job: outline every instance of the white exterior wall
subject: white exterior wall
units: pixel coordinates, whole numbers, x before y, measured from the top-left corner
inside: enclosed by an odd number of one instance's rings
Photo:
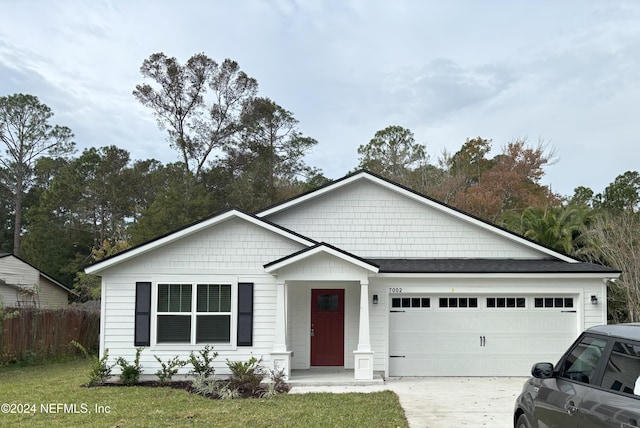
[[[292,369],[310,369],[310,355],[311,341],[310,337],[311,317],[311,289],[345,289],[344,314],[344,368],[354,369],[353,351],[357,350],[358,340],[360,283],[350,282],[333,282],[296,282],[288,285],[289,293],[288,297],[289,309],[288,317],[289,333],[289,349],[293,351],[292,362]]]
[[[482,229],[475,225],[423,204],[366,180],[361,180],[267,217],[267,219],[318,241],[326,242],[364,258],[542,258],[541,253],[531,248]]]
[[[105,349],[109,349],[109,362],[113,363],[120,356],[131,363],[135,357],[134,336],[135,298],[135,283],[149,281],[152,285],[151,344],[141,352],[144,378],[155,378],[155,373],[160,367],[154,355],[166,361],[176,355],[185,360],[191,351],[196,352],[204,348],[205,344],[155,344],[155,334],[157,295],[157,282],[189,282],[232,283],[232,345],[212,345],[219,355],[215,361],[216,373],[222,375],[229,374],[225,359],[246,361],[253,356],[262,357],[267,367],[274,342],[276,281],[274,277],[264,272],[263,263],[302,249],[302,245],[242,220],[233,219],[200,233],[172,243],[113,267],[103,273],[101,356]],[[237,282],[254,282],[253,347],[234,347],[237,316]],[[178,374],[185,374],[192,368],[186,365]],[[113,374],[119,374],[119,367],[115,366]]]
[[[163,246],[153,251],[152,255],[142,254],[133,260],[114,267],[110,271],[138,273],[149,272],[160,274],[192,274],[195,270],[205,273],[253,273],[264,274],[264,264],[305,248],[302,244],[292,241],[258,226],[239,219],[231,219],[209,229]]]
[[[20,285],[26,287],[32,287],[38,284],[40,274],[38,270],[18,259],[13,256],[7,256],[0,258],[0,278],[8,284]],[[14,297],[14,303],[15,301],[15,295]]]
[[[474,278],[430,277],[414,275],[410,278],[377,277],[370,280],[370,293],[379,295],[379,305],[370,305],[371,329],[371,342],[374,353],[374,371],[383,371],[388,374],[388,362],[389,312],[391,308],[390,295],[407,294],[436,294],[443,297],[468,296],[488,296],[493,297],[508,296],[574,296],[577,322],[575,332],[575,338],[585,329],[596,325],[607,324],[607,307],[603,301],[604,285],[600,278],[522,278],[512,277]],[[595,305],[591,304],[590,297],[593,294],[597,295],[599,303]],[[391,293],[389,288],[401,289],[401,293]]]
[[[374,352],[373,357],[373,370],[387,372],[388,361],[389,315],[390,303],[388,297],[389,293],[388,288],[393,287],[396,281],[392,280],[390,281],[386,278],[371,278],[369,285],[369,290],[371,295],[378,294],[378,304],[374,305],[370,302],[369,311],[370,316],[371,346],[371,350]]]
[[[445,296],[571,296],[575,298],[576,336],[585,328],[606,323],[606,285],[598,275],[564,274],[487,274],[483,275],[441,274],[377,274],[358,261],[334,252],[302,253],[279,263],[273,275],[265,272],[264,265],[305,248],[301,243],[238,217],[227,220],[109,267],[103,271],[101,353],[108,347],[111,362],[122,356],[131,363],[135,355],[134,340],[135,282],[152,282],[151,346],[143,351],[141,363],[148,378],[154,378],[159,366],[153,355],[166,361],[176,356],[186,359],[190,351],[199,351],[205,344],[156,345],[155,338],[157,283],[162,282],[187,282],[232,283],[232,344],[213,347],[219,354],[216,363],[217,374],[227,374],[226,359],[247,361],[251,356],[262,357],[267,368],[275,341],[277,287],[286,284],[287,350],[292,351],[290,368],[301,369],[310,368],[311,289],[340,288],[345,290],[345,367],[353,368],[359,337],[360,282],[369,281],[370,342],[373,353],[373,370],[389,373],[389,330],[390,288],[394,288],[393,294],[421,294]],[[315,240],[325,242],[363,258],[548,258],[552,255],[535,245],[506,237],[499,229],[494,231],[472,219],[417,201],[401,191],[397,192],[369,180],[359,180],[270,215],[266,219]],[[237,286],[239,282],[254,282],[253,347],[235,347],[235,335]],[[598,296],[599,305],[591,305],[590,295]],[[378,294],[379,303],[374,305],[371,298]],[[191,367],[184,367],[179,373],[186,374]]]
[[[12,307],[16,306],[17,297],[16,296],[16,289],[12,287],[4,285],[0,285],[0,302],[3,306],[8,307]]]
[[[353,351],[357,350],[359,334],[360,281],[368,280],[368,273],[363,269],[331,255],[322,253],[310,257],[278,271],[278,280],[286,282],[288,291],[288,317],[289,334],[288,338],[289,348],[293,352],[292,361],[292,369],[305,369],[310,367],[311,289],[345,289],[344,314],[344,367],[353,369],[354,363]]]

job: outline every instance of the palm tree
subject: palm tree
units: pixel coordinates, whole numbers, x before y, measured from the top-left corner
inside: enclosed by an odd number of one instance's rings
[[[543,209],[532,207],[526,209],[519,214],[515,213],[505,216],[503,223],[505,227],[527,238],[553,249],[569,255],[577,255],[580,247],[578,240],[581,235],[586,232],[589,226],[594,220],[594,211],[586,207],[572,205],[568,206],[549,206]]]

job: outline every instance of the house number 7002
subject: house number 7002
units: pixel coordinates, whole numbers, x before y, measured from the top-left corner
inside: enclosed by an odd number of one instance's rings
[[[389,292],[392,293],[402,293],[402,291],[403,289],[399,287],[391,287],[390,289],[389,287]]]

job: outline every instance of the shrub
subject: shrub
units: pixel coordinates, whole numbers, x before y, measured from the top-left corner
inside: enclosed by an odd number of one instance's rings
[[[260,365],[262,359],[258,359],[252,356],[247,362],[237,361],[231,361],[227,360],[227,365],[231,371],[231,375],[229,383],[229,387],[248,395],[255,395],[260,388],[261,383],[265,376],[265,373],[263,369]]]
[[[241,396],[239,391],[227,382],[218,380],[214,377],[207,377],[203,374],[197,374],[192,381],[192,391],[203,396],[216,399],[233,399],[238,398]]]
[[[242,397],[240,392],[237,388],[233,388],[230,384],[226,384],[221,387],[218,391],[218,398],[223,399],[234,399]]]
[[[193,365],[193,369],[188,373],[197,376],[202,375],[206,378],[212,377],[216,371],[212,365],[213,360],[218,356],[218,352],[213,352],[212,346],[206,345],[202,350],[198,351],[198,356],[192,351],[190,354],[188,362]]]
[[[219,391],[221,384],[213,377],[209,377],[202,373],[200,374],[195,374],[192,383],[192,390],[197,394],[209,397],[217,398],[219,395]]]
[[[123,357],[119,357],[116,361],[119,366],[121,367],[122,371],[120,375],[120,382],[125,385],[131,385],[136,384],[139,380],[140,375],[142,371],[142,367],[139,362],[141,353],[144,348],[140,347],[141,348],[136,348],[136,355],[133,364],[129,364]]]
[[[0,367],[4,366],[8,366],[16,363],[18,360],[16,352],[13,350],[13,346],[10,344],[2,350],[2,354],[0,356]]]
[[[277,391],[275,383],[271,382],[266,385],[266,388],[261,391],[259,395],[262,398],[272,398],[279,394],[279,392]]]
[[[278,370],[272,369],[269,373],[271,381],[268,386],[276,393],[272,395],[283,393],[287,393],[292,387],[286,382],[286,378],[285,374],[284,369]]]
[[[34,350],[30,349],[26,349],[23,359],[18,362],[18,365],[22,367],[30,366],[35,364],[37,359],[37,354]]]
[[[104,385],[111,376],[111,371],[115,364],[111,365],[112,366],[107,365],[108,355],[108,349],[105,349],[103,356],[100,360],[97,356],[90,354],[86,348],[80,343],[75,341],[71,341],[71,344],[81,351],[85,356],[87,358],[93,360],[92,367],[90,374],[90,378],[88,383],[83,386],[88,386]]]
[[[159,378],[159,382],[162,383],[170,382],[173,375],[177,374],[179,368],[185,366],[187,363],[187,361],[181,360],[176,356],[171,360],[165,363],[158,356],[154,355],[155,359],[159,362],[162,368],[156,372],[156,376]]]

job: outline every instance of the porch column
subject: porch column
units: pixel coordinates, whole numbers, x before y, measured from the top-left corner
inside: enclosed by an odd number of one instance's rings
[[[291,352],[287,351],[287,291],[285,282],[278,280],[277,285],[275,323],[275,337],[273,349],[271,353],[272,369],[277,370],[283,370],[287,380],[290,375]]]
[[[360,302],[359,325],[358,345],[356,351],[354,351],[354,378],[360,380],[373,380],[373,351],[371,350],[370,335],[369,300],[368,279],[360,280]]]

